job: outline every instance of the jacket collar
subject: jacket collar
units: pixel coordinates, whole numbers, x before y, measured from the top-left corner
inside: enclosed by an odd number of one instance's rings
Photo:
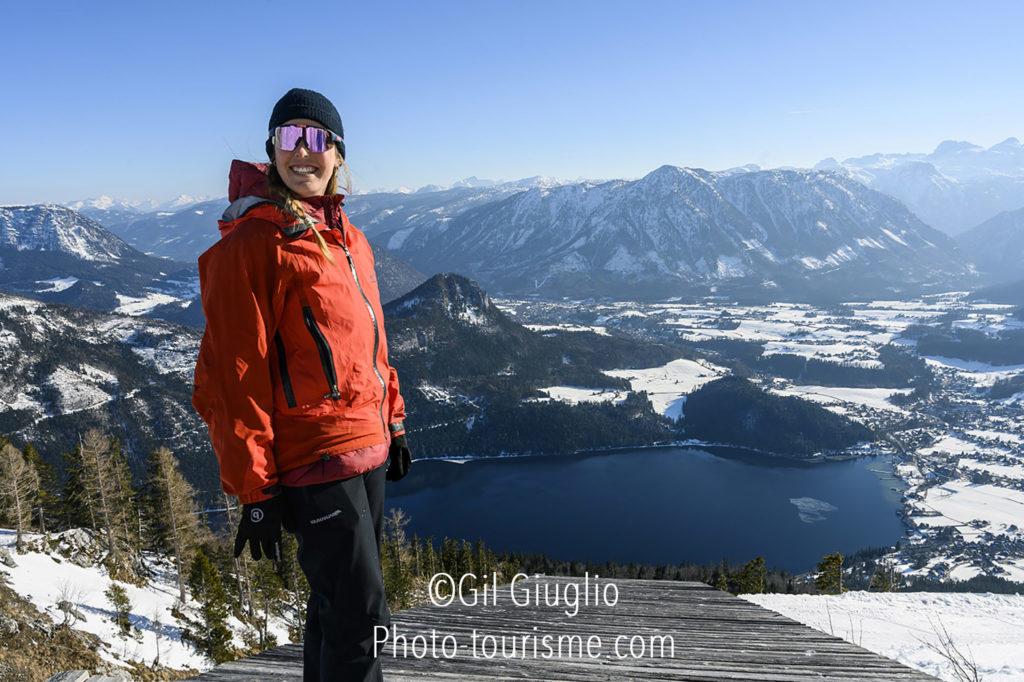
[[[223,238],[235,227],[236,221],[257,206],[268,204],[278,207],[279,218],[275,221],[290,238],[303,233],[307,228],[285,211],[277,198],[271,195],[267,182],[267,175],[269,164],[234,159],[230,165],[228,199],[230,203],[219,222],[219,229]],[[347,219],[342,208],[345,198],[343,194],[321,195],[299,199],[307,214],[318,223],[326,224],[343,233]]]

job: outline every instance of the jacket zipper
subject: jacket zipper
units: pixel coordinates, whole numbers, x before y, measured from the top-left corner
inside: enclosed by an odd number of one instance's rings
[[[345,237],[342,229],[340,244],[345,253],[356,286],[366,305],[374,331],[374,341],[371,362],[374,371],[383,389],[379,410],[381,420],[385,433],[389,432],[383,412],[383,408],[387,395],[387,385],[377,366],[377,356],[379,345],[379,325],[373,308],[360,283],[352,257],[345,243]],[[334,227],[330,210],[325,210],[325,215],[329,226]]]
[[[330,345],[318,325],[310,306],[304,304],[302,308],[304,320],[316,344],[321,363],[330,389],[323,397],[338,400],[341,396],[337,383],[337,378],[333,360],[333,355]]]
[[[282,379],[283,388],[288,407],[292,408],[296,407],[296,401],[288,369],[284,346],[279,332],[275,332],[274,340],[278,356],[279,371]]]

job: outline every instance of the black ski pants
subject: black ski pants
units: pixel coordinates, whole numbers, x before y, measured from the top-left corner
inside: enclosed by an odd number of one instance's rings
[[[381,665],[373,650],[374,626],[390,627],[391,615],[387,604],[380,561],[386,462],[375,469],[347,479],[300,487],[285,488],[286,528],[295,533],[298,543],[298,562],[310,585],[304,636],[304,682],[377,682],[383,680]]]

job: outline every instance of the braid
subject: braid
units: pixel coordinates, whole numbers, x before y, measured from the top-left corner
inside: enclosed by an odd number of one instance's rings
[[[270,164],[268,171],[268,186],[272,193],[282,200],[285,210],[296,220],[311,228],[321,251],[326,259],[332,263],[336,262],[334,257],[331,253],[326,242],[320,233],[315,227],[315,223],[308,215],[280,177],[275,164]]]

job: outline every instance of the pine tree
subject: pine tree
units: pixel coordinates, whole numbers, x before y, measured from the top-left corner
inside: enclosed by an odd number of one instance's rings
[[[37,448],[31,443],[27,443],[23,449],[23,453],[26,460],[35,470],[39,478],[39,491],[33,504],[38,512],[39,528],[45,534],[48,528],[55,525],[60,514],[61,504],[58,479],[55,468],[45,460]]]
[[[118,506],[121,512],[118,519],[120,525],[119,532],[127,548],[135,559],[141,555],[142,543],[142,518],[137,497],[137,492],[133,485],[131,470],[128,463],[127,457],[122,448],[120,440],[114,437],[110,439],[109,458],[109,466],[114,504]]]
[[[457,580],[463,575],[472,570],[472,550],[468,541],[462,538],[459,542],[457,557],[457,563],[456,574]]]
[[[765,588],[766,570],[764,559],[761,555],[745,563],[737,578],[737,594],[742,593],[763,593]]]
[[[277,645],[276,637],[269,630],[270,619],[281,614],[283,600],[285,596],[284,584],[273,563],[268,561],[257,561],[252,564],[252,591],[253,601],[251,605],[249,623],[254,626],[255,637],[248,638],[247,643],[256,653]]]
[[[193,597],[200,605],[200,622],[188,621],[183,637],[216,663],[221,663],[235,658],[235,653],[232,643],[232,634],[227,625],[230,608],[228,596],[218,572],[205,551],[201,547],[196,553],[190,570],[189,585]]]
[[[297,542],[294,535],[285,532],[282,537],[282,553],[281,572],[286,590],[284,602],[282,606],[282,614],[288,626],[289,638],[291,642],[298,643],[303,642],[305,619],[307,606],[310,595],[310,587],[307,579],[297,561]]]
[[[33,502],[37,498],[39,489],[39,477],[36,471],[26,460],[22,452],[9,442],[0,447],[0,506],[0,511],[16,529],[16,548],[19,553],[24,550],[23,534],[31,529],[32,511]]]
[[[438,568],[437,563],[437,557],[432,535],[423,540],[423,548],[420,553],[422,558],[421,563],[421,569],[418,575],[428,579],[436,573]]]
[[[410,522],[408,517],[400,508],[392,508],[384,521],[385,532],[382,544],[382,569],[390,606],[394,611],[411,606],[414,579],[412,569],[411,552],[404,528]]]
[[[199,518],[193,489],[180,472],[176,458],[167,447],[159,447],[152,452],[148,464],[146,511],[147,527],[150,534],[150,546],[165,553],[174,560],[180,601],[185,602],[185,569],[190,566],[197,546],[205,539],[206,531]]]
[[[895,591],[900,582],[900,574],[896,572],[896,568],[894,563],[889,560],[877,563],[869,585],[869,590],[875,591],[888,592]]]
[[[829,594],[841,594],[845,591],[842,585],[842,570],[843,554],[836,552],[824,556],[817,566],[818,575],[815,580],[815,585],[822,593]]]
[[[88,494],[84,482],[85,472],[81,462],[81,440],[74,450],[61,454],[64,462],[65,478],[60,505],[60,523],[63,528],[90,528],[98,531],[99,525],[93,506],[87,502]]]
[[[717,577],[715,581],[715,588],[728,593],[729,589],[728,580],[725,572],[720,570]]]
[[[232,553],[233,574],[235,578],[235,586],[238,592],[237,597],[238,601],[250,616],[252,615],[253,596],[251,586],[248,553],[243,551],[239,558],[234,558]],[[222,493],[223,497],[228,528],[236,528],[238,523],[237,506],[232,503],[232,499],[226,493]]]
[[[117,624],[122,635],[126,636],[131,633],[132,627],[130,619],[131,607],[132,605],[125,588],[113,581],[104,593],[112,607],[113,611],[113,616],[112,620]]]

